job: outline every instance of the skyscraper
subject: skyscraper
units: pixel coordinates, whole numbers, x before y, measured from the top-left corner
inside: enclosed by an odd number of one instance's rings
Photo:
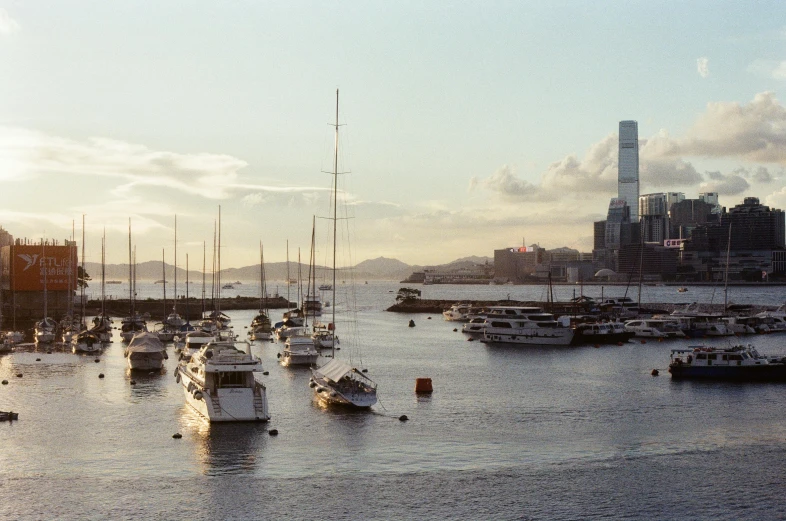
[[[620,121],[619,126],[618,182],[618,198],[625,200],[630,210],[630,222],[638,222],[639,218],[638,212],[639,204],[639,161],[638,128],[636,121]]]

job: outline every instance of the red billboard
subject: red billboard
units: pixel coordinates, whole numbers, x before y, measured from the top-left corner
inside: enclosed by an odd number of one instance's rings
[[[11,254],[13,258],[12,277],[12,286],[14,291],[42,291],[46,285],[47,290],[67,290],[75,287],[76,271],[71,267],[76,265],[76,248],[72,246],[12,245]]]

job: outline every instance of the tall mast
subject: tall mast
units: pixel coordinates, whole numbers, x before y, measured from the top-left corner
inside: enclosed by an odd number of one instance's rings
[[[189,314],[190,307],[189,304],[189,257],[187,252],[186,257],[186,324],[190,323]]]
[[[203,259],[202,282],[202,318],[204,318],[206,308],[205,303],[206,305],[206,241],[203,241]]]
[[[129,294],[130,314],[133,318],[134,312],[133,287],[132,281],[133,279],[132,253],[131,240],[131,218],[129,218],[128,235],[128,243],[129,265]]]
[[[83,280],[81,286],[80,296],[81,304],[81,323],[86,325],[85,318],[85,282],[86,278],[85,263],[85,216],[83,213],[82,218],[82,250],[81,261]]]
[[[333,272],[333,278],[332,282],[333,286],[332,295],[332,317],[331,321],[333,326],[331,337],[332,353],[332,358],[335,359],[335,327],[336,287],[336,257],[337,239],[336,235],[337,229],[337,190],[338,168],[338,153],[339,137],[338,133],[339,125],[339,91],[337,88],[336,93],[336,116],[335,120],[334,153],[333,186],[333,264],[332,268]]]
[[[105,234],[105,227],[102,239],[102,255],[101,259],[102,264],[101,275],[102,279],[101,286],[101,293],[102,297],[101,310],[102,320],[105,314],[105,240],[106,242]]]
[[[290,281],[291,281],[289,261],[289,256],[288,239],[286,245],[286,255],[287,277],[286,285],[287,287],[287,309],[289,312],[290,306]]]
[[[727,245],[727,250],[725,271],[724,280],[724,313],[728,308],[728,275],[730,255],[731,231],[731,219],[729,225],[729,229]]]
[[[173,309],[173,313],[176,313],[176,306],[178,297],[177,290],[177,217],[175,214],[174,237],[175,242],[174,247],[174,292]]]
[[[264,261],[262,241],[260,240],[259,246],[260,248],[260,308],[260,313],[264,313],[265,308],[264,304],[265,292],[265,288],[264,284],[265,280],[264,273]]]
[[[218,260],[217,279],[216,284],[218,299],[218,304],[216,309],[220,316],[221,300],[221,207],[219,204],[218,209],[218,248],[217,252]]]
[[[163,298],[164,318],[164,322],[166,322],[166,315],[167,311],[166,302],[166,288],[165,265],[165,251],[166,250],[162,249],[162,265],[163,287]]]
[[[48,268],[46,260],[45,247],[45,240],[46,239],[42,238],[42,261],[44,268],[44,317],[42,318],[46,319],[48,314],[48,305],[47,282],[47,274]]]

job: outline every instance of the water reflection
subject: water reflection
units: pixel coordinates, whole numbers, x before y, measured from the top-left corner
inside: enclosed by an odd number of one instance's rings
[[[130,387],[132,397],[137,398],[157,396],[164,396],[168,394],[166,387],[168,382],[165,378],[166,372],[165,368],[154,371],[145,371],[133,370],[126,368],[125,375],[129,383],[134,382]]]
[[[259,466],[258,459],[262,458],[268,434],[266,424],[259,422],[242,422],[208,423],[197,416],[185,405],[182,410],[183,414],[181,420],[186,429],[192,432],[196,456],[205,475],[219,475],[253,473]]]

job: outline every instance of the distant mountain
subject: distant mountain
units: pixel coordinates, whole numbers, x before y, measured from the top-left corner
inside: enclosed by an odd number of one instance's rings
[[[353,268],[356,280],[403,280],[414,272],[426,269],[455,268],[478,264],[493,263],[493,258],[472,256],[459,259],[444,265],[428,266],[410,265],[398,260],[383,257],[362,261]],[[308,276],[309,265],[290,262],[288,271],[286,262],[265,263],[266,281],[283,281],[289,278],[298,279],[298,271],[304,279]],[[153,281],[166,278],[168,284],[174,283],[175,270],[171,264],[165,264],[165,278],[162,269],[162,263],[157,261],[147,261],[136,264],[136,277],[138,281]],[[258,264],[244,267],[223,269],[221,275],[222,282],[257,282],[260,278],[260,268]],[[105,266],[106,280],[117,280],[127,283],[129,276],[129,264],[109,264]],[[90,287],[96,287],[100,284],[101,272],[101,264],[86,262],[86,269],[91,278]],[[321,266],[316,266],[316,281],[327,281],[331,269]],[[203,276],[201,270],[189,270],[188,278],[192,282],[200,284]],[[178,284],[184,284],[186,280],[186,270],[178,267],[177,272]],[[204,275],[208,285],[213,277],[209,271]]]

